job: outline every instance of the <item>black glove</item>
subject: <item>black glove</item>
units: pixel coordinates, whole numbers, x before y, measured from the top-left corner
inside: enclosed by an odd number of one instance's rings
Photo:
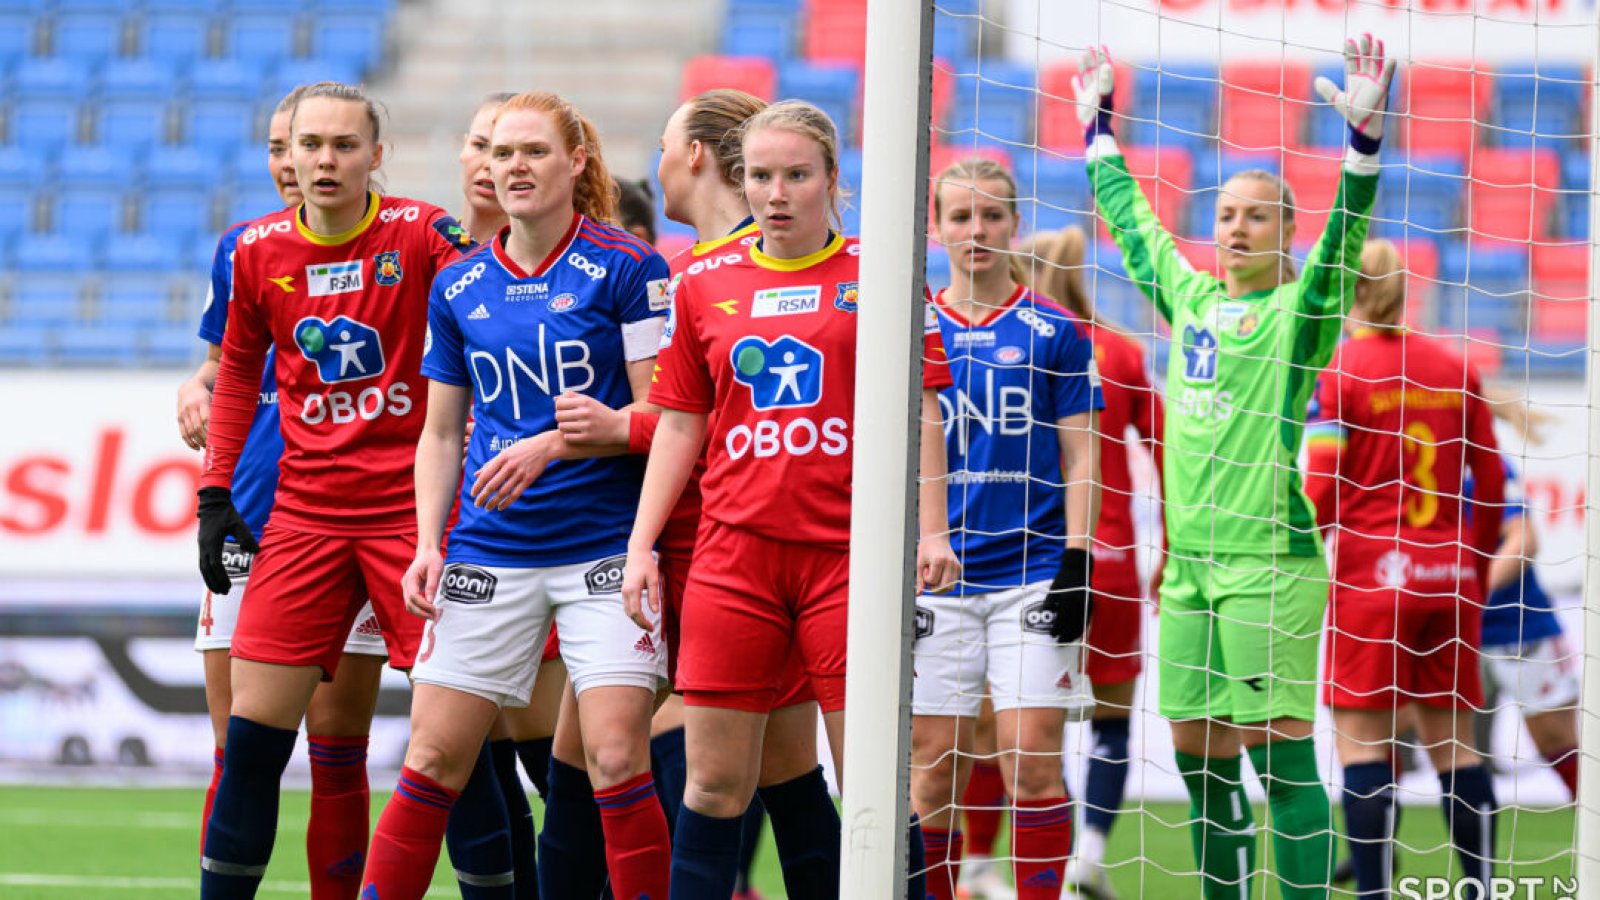
[[[231,581],[223,562],[224,543],[229,536],[233,537],[244,551],[253,554],[259,551],[259,545],[244,520],[231,501],[231,490],[219,487],[203,487],[198,492],[198,521],[199,570],[206,585],[214,594],[227,594],[231,589]]]
[[[1067,644],[1082,640],[1092,614],[1092,594],[1089,587],[1093,564],[1092,557],[1087,550],[1069,548],[1065,550],[1061,567],[1054,579],[1045,601],[1045,609],[1053,614],[1050,632],[1059,644]]]

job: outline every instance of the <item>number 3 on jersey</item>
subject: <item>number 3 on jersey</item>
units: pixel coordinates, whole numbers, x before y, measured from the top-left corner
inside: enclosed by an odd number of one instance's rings
[[[1402,443],[1407,462],[1409,495],[1404,504],[1404,515],[1408,526],[1420,528],[1430,524],[1439,512],[1438,482],[1434,470],[1437,458],[1437,442],[1431,428],[1423,422],[1413,422],[1405,428]]]

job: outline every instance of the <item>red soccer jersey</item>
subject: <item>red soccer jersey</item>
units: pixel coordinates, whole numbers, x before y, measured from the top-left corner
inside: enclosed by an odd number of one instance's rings
[[[1163,412],[1159,396],[1150,383],[1142,349],[1133,339],[1114,329],[1099,327],[1092,331],[1097,366],[1106,407],[1099,413],[1101,504],[1095,535],[1096,543],[1111,551],[1130,551],[1136,542],[1132,512],[1133,488],[1128,451],[1134,442],[1127,434],[1130,425],[1151,450],[1159,448]]]
[[[753,245],[706,258],[704,267],[678,280],[650,400],[666,408],[710,414],[703,488],[705,517],[777,540],[847,548],[849,539],[859,246],[854,238],[835,237],[822,251],[797,260],[773,259]],[[951,384],[931,307],[925,313],[923,386],[937,389]]]
[[[427,327],[429,291],[436,272],[459,257],[472,240],[442,209],[418,201],[372,195],[366,217],[348,233],[326,238],[306,228],[298,210],[286,210],[259,219],[240,236],[235,256],[233,297],[214,394],[204,485],[228,487],[255,408],[264,356],[269,345],[277,348],[275,368],[285,445],[272,521],[298,530],[337,535],[401,533],[415,529],[413,468],[416,444],[425,418],[427,388],[419,372]]]
[[[1337,479],[1314,476],[1311,488],[1324,521],[1334,509],[1338,531],[1371,538],[1398,539],[1417,546],[1442,546],[1460,542],[1491,554],[1498,540],[1503,477],[1490,411],[1483,399],[1479,377],[1463,358],[1442,341],[1403,331],[1363,329],[1342,344],[1319,381],[1308,430],[1314,471],[1325,470],[1330,448],[1337,448]],[[1480,491],[1470,529],[1463,508],[1464,466],[1470,466]]]

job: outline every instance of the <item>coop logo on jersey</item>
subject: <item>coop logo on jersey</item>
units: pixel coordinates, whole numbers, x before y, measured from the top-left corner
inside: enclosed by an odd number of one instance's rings
[[[1182,345],[1186,378],[1195,381],[1214,381],[1216,376],[1217,358],[1217,339],[1211,329],[1188,324],[1184,329]]]
[[[858,309],[859,282],[853,281],[838,284],[834,305],[836,309],[848,313],[855,313]]]
[[[1023,608],[1021,625],[1024,631],[1037,634],[1050,635],[1055,623],[1056,613],[1048,608],[1048,601],[1038,601]]]
[[[254,554],[244,550],[237,542],[229,541],[224,543],[222,554],[222,563],[227,574],[236,584],[247,578],[251,568]]]
[[[1012,345],[996,348],[993,354],[995,361],[1004,365],[1014,365],[1020,363],[1026,358],[1026,351],[1020,347]]]
[[[382,374],[385,365],[380,336],[374,328],[345,316],[340,316],[328,323],[319,317],[306,317],[297,323],[294,330],[295,341],[304,357],[316,365],[322,382],[329,384],[359,380]]]
[[[1375,565],[1374,575],[1377,584],[1390,588],[1402,588],[1409,582],[1413,565],[1411,558],[1405,553],[1398,550],[1390,550],[1379,557]]]
[[[824,356],[820,351],[789,335],[785,335],[770,343],[757,336],[747,336],[734,345],[730,354],[735,380],[750,388],[752,405],[758,410],[767,410],[808,407],[817,404],[822,397]]]
[[[813,313],[820,309],[821,286],[812,285],[759,290],[754,293],[750,316],[757,318]]]
[[[361,261],[356,260],[342,263],[311,265],[306,267],[309,297],[318,297],[359,292],[364,289],[364,282]]]
[[[585,583],[590,595],[594,596],[620,593],[626,561],[626,555],[618,555],[600,561],[585,573]]]
[[[462,564],[452,564],[445,568],[440,581],[439,591],[443,600],[465,604],[488,604],[493,598],[497,585],[498,579],[496,575],[480,567]]]
[[[401,265],[399,251],[390,251],[377,254],[374,258],[375,281],[378,285],[387,287],[399,284],[403,276],[403,270]]]
[[[555,313],[561,313],[566,312],[576,307],[579,303],[579,298],[575,295],[571,293],[563,293],[556,296],[549,301],[547,305],[548,310]]]

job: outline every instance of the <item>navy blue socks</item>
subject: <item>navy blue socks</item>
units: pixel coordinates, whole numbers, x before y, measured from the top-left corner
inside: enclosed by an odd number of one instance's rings
[[[1344,767],[1343,807],[1347,833],[1355,876],[1357,896],[1363,898],[1385,898],[1389,896],[1392,877],[1394,815],[1397,808],[1392,766],[1387,762],[1368,762]]]
[[[450,812],[445,834],[445,841],[463,900],[512,900],[514,881],[510,826],[505,799],[501,792],[487,740],[482,746],[472,773]]]
[[[701,815],[685,805],[680,808],[675,832],[671,874],[670,897],[674,900],[728,900],[735,889],[743,816],[723,819]],[[814,897],[820,895],[795,893],[791,890],[789,895],[793,897]]]
[[[758,789],[757,793],[770,818],[787,894],[791,897],[822,898],[837,896],[840,866],[841,823],[820,766],[811,772],[786,782]]]
[[[201,868],[201,897],[205,900],[230,900],[254,897],[270,859],[277,827],[281,777],[293,751],[298,731],[275,728],[235,716],[229,718],[223,768],[205,837]]]
[[[539,891],[542,897],[582,900],[599,897],[606,883],[607,875],[604,838],[599,810],[587,773],[552,756],[549,761],[549,778],[544,821],[538,840],[538,855],[543,863],[538,867]]]

